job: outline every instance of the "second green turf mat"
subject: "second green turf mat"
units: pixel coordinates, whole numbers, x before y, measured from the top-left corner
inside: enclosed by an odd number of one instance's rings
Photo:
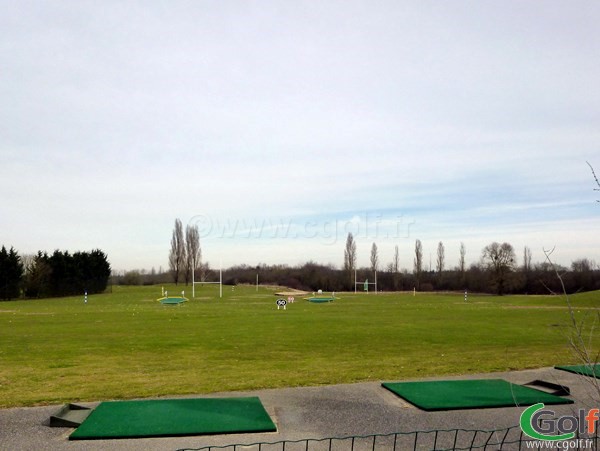
[[[539,402],[547,404],[566,404],[573,403],[573,401],[530,388],[510,383],[501,379],[481,379],[479,380],[461,380],[439,381],[409,382],[383,383],[382,386],[420,408],[427,411],[500,407],[533,405]]]
[[[555,366],[555,368],[561,370],[566,371],[577,374],[586,376],[600,378],[600,364],[595,364],[591,365],[573,365]]]
[[[131,438],[235,433],[250,432],[275,432],[276,427],[258,397],[244,397],[240,398],[208,398],[102,402],[70,436],[70,440],[89,439]]]

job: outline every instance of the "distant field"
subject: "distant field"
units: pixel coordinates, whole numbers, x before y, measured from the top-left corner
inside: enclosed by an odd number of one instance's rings
[[[563,298],[538,296],[472,296],[466,304],[462,295],[413,294],[338,294],[342,298],[332,303],[315,304],[299,299],[284,311],[276,308],[274,290],[250,287],[223,287],[224,298],[219,301],[217,286],[203,287],[197,290],[197,299],[178,306],[163,306],[155,300],[160,297],[160,287],[113,287],[113,293],[90,296],[86,305],[81,297],[0,303],[0,407],[24,406],[82,400],[116,399],[291,386],[332,384],[371,380],[385,380],[530,368],[577,362],[568,346],[568,315]],[[600,307],[600,291],[572,296],[578,315],[589,315],[592,307]],[[190,288],[169,286],[171,294]],[[596,350],[600,342],[596,334]]]

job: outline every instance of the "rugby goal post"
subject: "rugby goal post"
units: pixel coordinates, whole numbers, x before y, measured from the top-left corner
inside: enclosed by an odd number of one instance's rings
[[[364,289],[368,294],[369,290],[369,285],[374,285],[374,290],[376,295],[377,293],[377,271],[374,271],[374,282],[369,282],[367,278],[364,282],[361,282],[357,281],[357,272],[356,268],[354,272],[355,277],[355,281],[354,285],[355,287],[355,293],[357,293],[357,285],[363,285]]]
[[[222,264],[220,264],[219,271],[219,281],[214,281],[210,282],[204,281],[195,281],[195,270],[192,270],[192,299],[196,298],[195,297],[195,285],[198,284],[218,284],[219,286],[219,298],[222,298]]]

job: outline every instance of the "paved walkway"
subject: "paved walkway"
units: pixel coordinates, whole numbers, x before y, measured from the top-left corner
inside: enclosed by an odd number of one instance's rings
[[[316,387],[273,389],[247,392],[221,393],[210,396],[258,396],[278,427],[278,433],[238,434],[168,438],[79,441],[68,441],[71,428],[52,428],[48,426],[49,417],[58,411],[60,406],[6,409],[0,411],[0,450],[141,450],[146,451],[197,448],[210,445],[221,445],[357,435],[381,434],[406,431],[441,429],[495,429],[518,425],[522,407],[435,412],[425,412],[407,403],[382,387],[378,381],[352,384]],[[541,369],[443,378],[448,379],[501,378],[513,383],[524,384],[536,379],[541,379],[570,387],[575,404],[550,407],[560,416],[573,413],[578,408],[600,407],[600,403],[588,378],[550,368]],[[97,404],[83,404],[92,407]]]

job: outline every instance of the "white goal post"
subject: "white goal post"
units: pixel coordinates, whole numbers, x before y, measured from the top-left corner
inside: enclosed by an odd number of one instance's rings
[[[219,298],[222,298],[222,266],[220,263],[219,272],[219,281],[208,282],[206,281],[195,281],[194,275],[195,271],[196,270],[192,270],[192,299],[196,298],[195,297],[195,285],[198,284],[219,284]]]
[[[374,282],[369,282],[367,278],[364,282],[361,282],[357,281],[357,272],[356,268],[354,272],[355,278],[354,277],[355,283],[354,282],[355,293],[357,293],[357,285],[363,285],[364,287],[364,291],[368,292],[369,285],[374,285],[374,290],[376,295],[377,293],[377,271],[374,271]]]

